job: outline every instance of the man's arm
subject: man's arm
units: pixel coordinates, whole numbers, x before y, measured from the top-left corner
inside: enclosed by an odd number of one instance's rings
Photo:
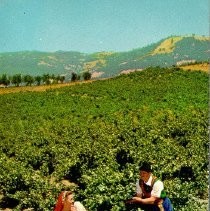
[[[135,203],[148,204],[154,204],[155,202],[158,198],[153,196],[151,196],[151,197],[143,199],[139,197],[133,197],[131,201],[133,202],[131,203]]]
[[[125,199],[125,203],[129,203],[127,204],[132,203],[136,203],[134,199],[133,200],[134,197],[139,198],[140,197],[141,199],[142,195],[143,194],[137,193],[131,198],[126,200]]]
[[[136,182],[136,194],[131,198],[125,201],[125,203],[129,203],[127,204],[132,203],[138,203],[134,201],[136,200],[133,200],[134,197],[138,197],[142,198],[142,190],[139,184],[139,178]]]

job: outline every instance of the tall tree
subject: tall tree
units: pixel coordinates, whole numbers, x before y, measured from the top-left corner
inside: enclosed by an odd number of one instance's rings
[[[29,75],[25,75],[23,78],[23,82],[25,82],[27,87],[28,86],[30,85],[31,86],[34,82],[35,81],[33,76]]]
[[[42,78],[41,76],[35,76],[35,81],[38,86],[41,84]]]
[[[8,86],[10,83],[10,81],[6,74],[3,74],[0,80],[0,84],[2,84],[6,86]]]
[[[53,73],[50,77],[50,83],[56,84],[57,83],[57,79],[55,75]]]
[[[50,85],[48,84],[50,84],[50,75],[48,74],[44,74],[42,78],[44,84]]]
[[[91,78],[91,73],[87,71],[83,73],[83,76],[84,80],[90,80]]]
[[[12,83],[16,85],[14,86],[18,86],[17,87],[21,84],[22,80],[22,78],[21,74],[17,74],[13,76],[12,79]]]
[[[71,79],[72,82],[75,82],[77,79],[77,74],[74,72],[72,72]]]
[[[65,80],[65,76],[61,75],[63,76],[60,76],[60,79],[59,79],[62,84]]]

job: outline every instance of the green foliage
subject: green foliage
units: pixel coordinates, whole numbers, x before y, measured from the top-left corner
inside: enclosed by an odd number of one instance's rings
[[[131,196],[135,189],[135,184],[138,177],[138,163],[145,160],[152,162],[154,174],[163,180],[167,194],[172,200],[175,211],[181,210],[186,211],[196,210],[198,206],[203,210],[207,209],[208,187],[208,171],[207,167],[208,139],[207,127],[208,123],[208,75],[202,72],[186,72],[176,68],[161,68],[157,67],[111,79],[84,84],[36,93],[25,93],[1,95],[0,100],[1,105],[0,116],[0,191],[4,198],[0,202],[0,207],[12,207],[17,210],[32,207],[36,210],[52,210],[58,193],[65,187],[60,182],[64,179],[74,183],[74,188],[77,199],[82,201],[88,210],[125,210],[123,201]]]
[[[37,83],[35,84],[39,86],[41,84],[42,78],[41,76],[35,76],[34,81]]]
[[[71,80],[73,82],[74,82],[80,79],[80,76],[73,72],[72,71]]]
[[[23,80],[26,84],[26,86],[30,85],[31,86],[34,82],[34,78],[33,77],[29,75],[25,75],[23,78]]]
[[[0,78],[0,84],[2,84],[6,86],[8,86],[10,83],[9,77],[5,74],[3,74]]]
[[[90,80],[91,78],[91,73],[89,72],[84,72],[83,75],[84,80]]]
[[[17,74],[12,77],[12,81],[10,81],[14,84],[16,85],[14,86],[19,86],[20,85],[22,81],[22,77],[21,74]]]
[[[65,79],[65,76],[59,76],[61,75],[55,76],[54,74],[50,75],[49,74],[45,74],[42,76],[37,76],[27,75],[21,76],[21,74],[16,74],[16,75],[8,77],[6,76],[8,75],[4,74],[0,77],[0,84],[7,86],[11,83],[11,85],[20,86],[20,84],[24,86],[24,85],[29,86],[29,85],[32,86],[36,81],[36,85],[38,86],[41,85],[41,81],[43,81],[43,83],[48,85],[52,83],[54,84],[59,83],[63,83]],[[10,82],[10,77],[13,79]]]

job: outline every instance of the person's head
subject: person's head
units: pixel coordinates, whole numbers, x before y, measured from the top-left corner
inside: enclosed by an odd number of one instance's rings
[[[145,182],[147,182],[150,176],[152,171],[151,166],[148,162],[143,162],[139,168],[139,173],[140,179],[141,179]]]
[[[66,211],[68,210],[69,211],[76,211],[76,209],[74,205],[74,198],[73,200],[74,194],[70,191],[65,191],[65,195],[64,198],[65,196],[63,203],[63,209],[61,210]]]
[[[72,204],[74,203],[74,196],[72,191],[67,191],[65,195],[65,199]]]

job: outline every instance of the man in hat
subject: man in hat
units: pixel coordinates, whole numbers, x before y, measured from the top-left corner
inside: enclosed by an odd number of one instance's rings
[[[170,200],[166,195],[164,188],[163,182],[156,177],[152,174],[152,170],[150,164],[146,162],[143,162],[139,169],[139,179],[136,184],[136,195],[131,199],[127,201],[127,204],[133,204],[147,211],[171,211],[173,210],[172,205]]]

